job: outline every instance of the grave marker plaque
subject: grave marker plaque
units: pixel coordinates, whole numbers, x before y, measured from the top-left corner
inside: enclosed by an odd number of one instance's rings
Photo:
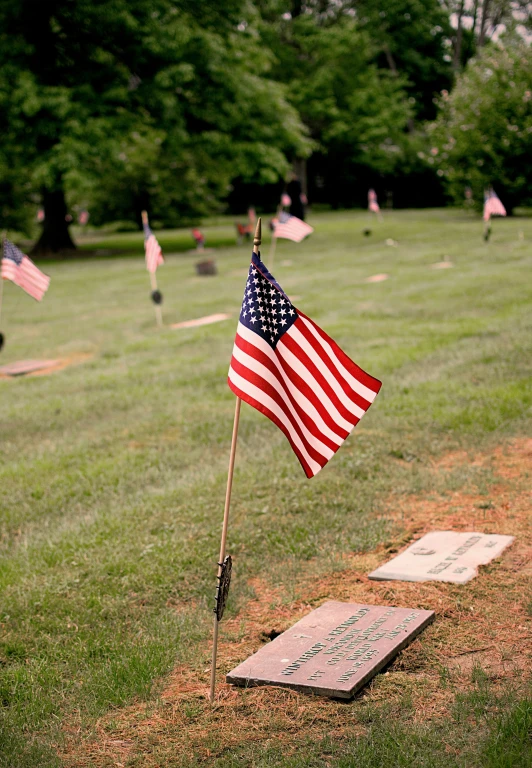
[[[59,360],[23,360],[21,361],[13,362],[0,367],[0,376],[21,376],[53,367],[59,363]]]
[[[211,259],[207,259],[196,263],[195,267],[198,275],[217,275],[217,268],[215,262]]]
[[[381,273],[374,275],[367,278],[365,280],[366,283],[376,283],[384,281],[388,279],[389,275],[384,273]]]
[[[513,542],[514,537],[502,535],[467,532],[442,531],[428,533],[419,540],[410,545],[405,551],[369,574],[369,579],[380,580],[425,581],[435,580],[463,584],[469,581],[477,575],[479,565],[486,564],[501,554],[503,550]]]
[[[184,321],[170,325],[170,329],[175,329],[199,327],[223,321],[231,317],[231,315],[226,313],[217,313],[214,314],[195,319]]]
[[[227,682],[243,686],[273,685],[329,697],[349,699],[421,632],[435,617],[434,611],[347,603],[330,601],[313,611],[226,675]]]

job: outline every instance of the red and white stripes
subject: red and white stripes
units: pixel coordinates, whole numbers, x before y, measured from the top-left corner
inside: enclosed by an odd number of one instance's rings
[[[284,222],[281,221],[274,225],[274,237],[288,239],[298,243],[302,241],[305,237],[314,231],[312,227],[297,217],[291,216]]]
[[[164,263],[161,248],[154,234],[152,232],[145,241],[145,254],[147,270],[151,273],[155,273],[158,267]]]
[[[50,282],[50,278],[38,269],[34,263],[25,254],[19,263],[7,258],[3,258],[1,266],[1,275],[2,279],[10,280],[20,287],[36,300],[41,301],[49,286]]]
[[[252,330],[239,323],[229,373],[229,385],[236,395],[263,413],[283,431],[300,461],[308,477],[314,476],[327,463],[347,437],[374,400],[382,383],[363,371],[311,320],[298,311],[298,319],[282,336],[274,348]]]

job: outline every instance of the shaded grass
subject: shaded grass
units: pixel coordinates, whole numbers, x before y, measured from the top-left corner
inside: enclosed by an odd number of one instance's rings
[[[16,287],[6,284],[2,328],[8,341],[1,362],[28,357],[54,357],[91,352],[92,360],[47,377],[1,381],[0,517],[0,685],[5,755],[25,748],[27,765],[47,764],[38,751],[62,740],[60,721],[76,723],[82,732],[110,709],[156,694],[162,676],[176,663],[204,664],[196,649],[208,634],[234,400],[224,383],[250,249],[232,247],[218,251],[219,278],[197,278],[194,273],[195,254],[169,257],[159,274],[167,323],[217,312],[233,312],[236,320],[200,329],[157,332],[142,257],[49,264],[53,284],[42,306],[31,303]],[[522,277],[530,266],[531,220],[496,222],[491,243],[482,243],[479,223],[454,210],[388,214],[370,240],[363,237],[364,216],[345,213],[315,216],[316,233],[305,245],[279,244],[275,274],[287,292],[303,296],[297,304],[325,328],[356,361],[385,382],[377,402],[328,468],[308,483],[280,433],[258,413],[243,408],[230,536],[236,571],[229,613],[234,616],[249,598],[251,575],[292,586],[302,569],[318,573],[332,569],[343,552],[371,550],[387,539],[396,521],[377,515],[386,496],[419,492],[434,482],[425,469],[432,458],[452,448],[478,446],[529,431],[531,346],[530,287]],[[125,234],[100,244],[142,250],[142,238]],[[446,256],[455,262],[454,270],[430,270],[430,264]],[[379,271],[390,274],[389,281],[368,286],[363,279]],[[232,224],[213,230],[212,235],[230,241]],[[457,484],[470,482],[477,470],[466,465]],[[405,472],[397,456],[414,462],[415,472]],[[396,249],[384,244],[389,236],[400,242]],[[184,243],[185,233],[176,233],[175,244]]]

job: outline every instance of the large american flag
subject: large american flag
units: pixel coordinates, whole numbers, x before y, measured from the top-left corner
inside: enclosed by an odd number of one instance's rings
[[[300,242],[308,235],[314,231],[312,227],[297,217],[284,215],[286,217],[280,216],[278,221],[274,225],[274,236],[277,238],[285,238],[296,242]]]
[[[316,475],[335,453],[370,406],[380,389],[382,383],[362,370],[311,320],[296,309],[257,255],[253,253],[237,330],[228,377],[229,386],[237,396],[264,414],[285,433],[308,478]]]
[[[1,265],[1,278],[11,281],[20,287],[36,300],[41,301],[50,284],[50,278],[38,269],[31,259],[9,240],[5,239],[3,243],[3,255]]]
[[[158,267],[164,263],[161,248],[148,223],[143,223],[143,226],[145,238],[145,254],[147,270],[151,273],[155,273]]]
[[[506,216],[506,210],[494,190],[489,190],[485,196],[483,217],[484,221],[489,221],[492,215]]]
[[[376,192],[372,188],[368,192],[368,208],[370,212],[378,213],[380,212],[380,208],[378,204]]]

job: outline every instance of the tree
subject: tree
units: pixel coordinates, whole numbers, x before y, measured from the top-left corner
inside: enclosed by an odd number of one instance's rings
[[[478,47],[482,47],[497,34],[511,30],[522,34],[526,29],[530,30],[530,25],[532,17],[532,8],[528,0],[476,0],[473,9],[472,28],[476,34]]]
[[[442,6],[453,21],[455,31],[452,37],[453,51],[453,68],[455,72],[459,71],[477,51],[502,33],[506,34],[510,31],[525,37],[530,30],[532,19],[532,6],[528,0],[475,0],[471,1],[461,0],[442,0]]]
[[[532,62],[529,47],[521,40],[507,41],[505,48],[487,47],[479,57],[470,61],[464,73],[459,77],[451,94],[443,94],[439,118],[430,128],[432,147],[428,160],[446,180],[450,192],[456,202],[464,201],[464,187],[471,186],[477,209],[482,206],[484,189],[492,184],[510,213],[516,205],[532,204]]]
[[[286,84],[291,104],[296,107],[316,146],[308,162],[309,192],[312,200],[331,203],[335,206],[366,205],[367,185],[379,187],[381,193],[397,190],[404,204],[418,202],[418,184],[430,185],[430,196],[424,195],[423,203],[442,201],[441,184],[435,173],[420,161],[416,154],[420,145],[419,128],[424,118],[436,115],[435,96],[452,83],[452,68],[449,53],[450,19],[438,0],[391,0],[385,3],[378,0],[255,0],[262,20],[259,27],[262,41],[275,57],[269,76]],[[408,173],[413,183],[403,179]]]
[[[8,185],[0,188],[2,211],[9,225],[14,226],[12,193],[30,203],[40,194],[45,210],[45,224],[35,250],[44,251],[73,247],[65,220],[68,201],[93,202],[96,222],[129,215],[149,203],[156,217],[176,224],[178,209],[187,216],[212,211],[237,175],[272,181],[289,169],[289,155],[309,151],[298,114],[286,103],[283,87],[262,77],[270,64],[244,20],[249,12],[243,0],[228,0],[222,4],[175,0],[0,0],[0,110],[3,132],[0,166],[7,168]]]
[[[265,46],[276,55],[270,77],[286,83],[289,102],[296,108],[314,143],[314,152],[309,162],[310,184],[313,198],[324,195],[333,205],[363,202],[367,191],[360,184],[360,176],[372,174],[373,178],[393,173],[401,156],[407,124],[412,111],[404,94],[405,79],[380,68],[373,62],[373,46],[368,34],[359,30],[355,19],[347,13],[329,18],[321,13],[282,14],[278,2],[262,10],[261,36]],[[320,191],[316,187],[316,178],[322,179]]]
[[[352,8],[360,28],[368,33],[374,47],[374,62],[382,69],[387,68],[393,73],[401,76],[405,82],[404,87],[411,103],[413,117],[416,121],[435,118],[434,96],[452,84],[452,65],[448,46],[451,33],[449,14],[439,0],[352,0],[347,4]]]

